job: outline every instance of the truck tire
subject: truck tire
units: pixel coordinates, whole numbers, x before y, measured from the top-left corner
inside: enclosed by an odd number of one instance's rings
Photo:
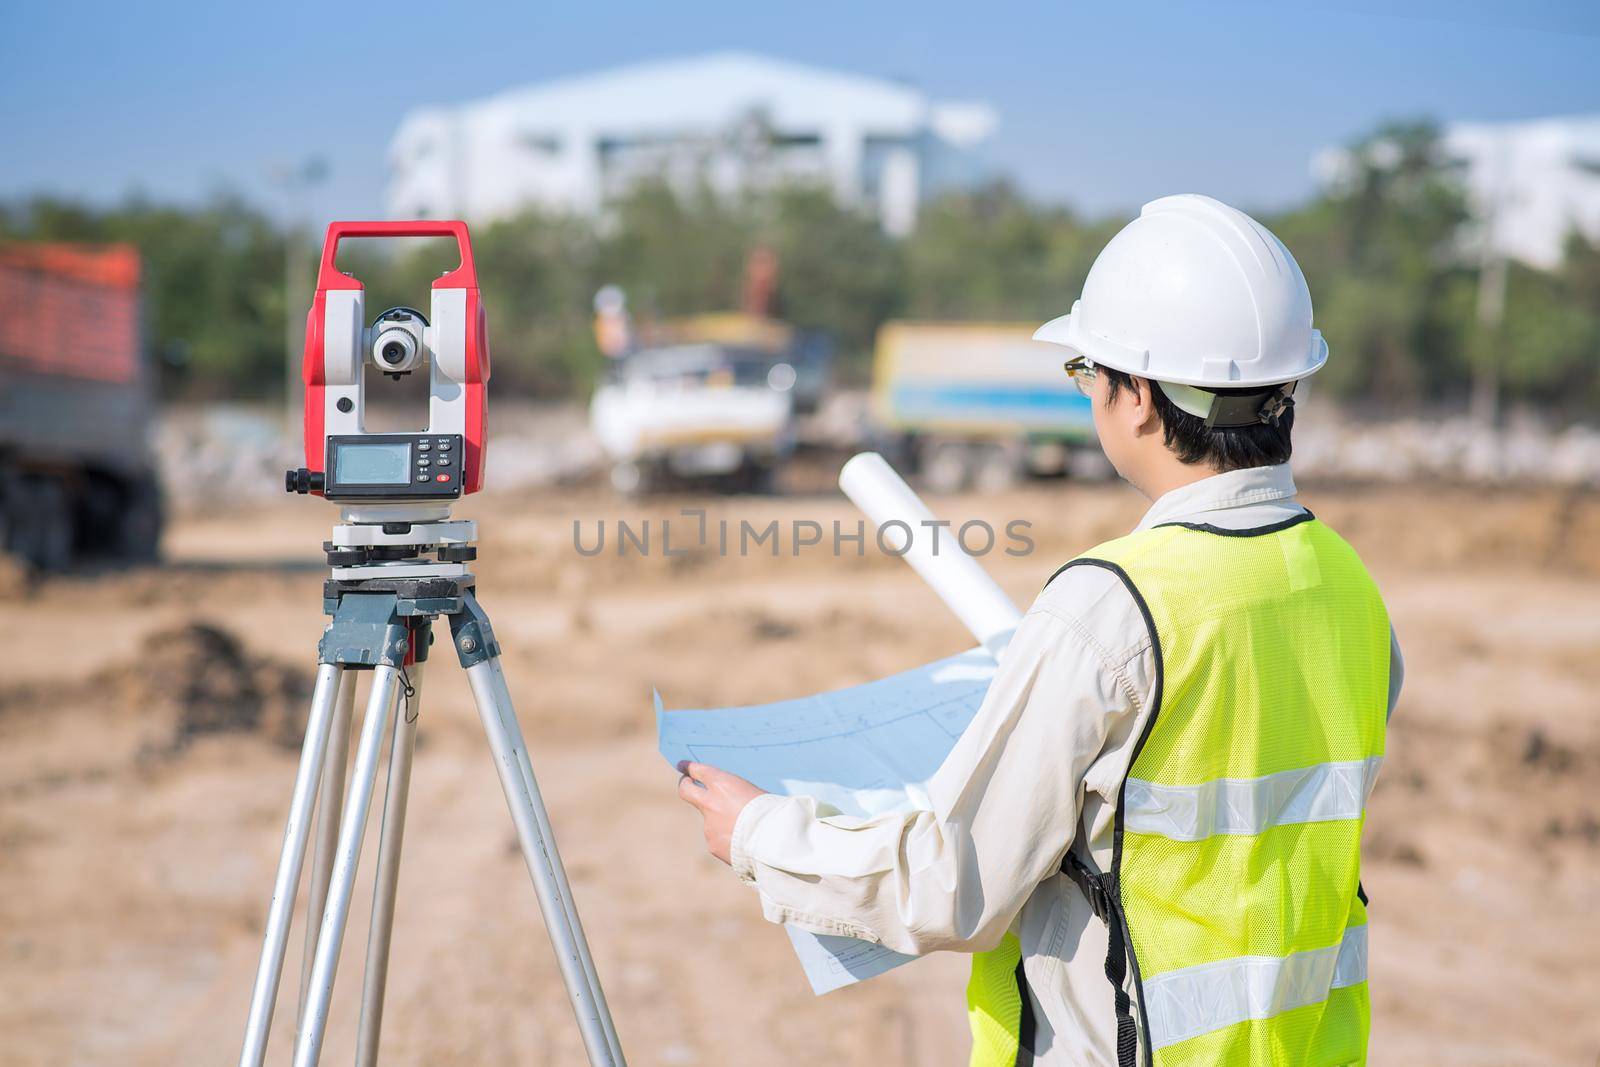
[[[734,490],[760,496],[772,496],[781,494],[781,478],[780,473],[781,461],[774,459],[748,459],[733,481]]]
[[[978,492],[993,493],[1012,489],[1020,482],[1023,471],[1024,457],[1020,448],[1002,443],[991,443],[974,447],[972,454],[972,484]]]
[[[154,476],[147,474],[127,484],[122,494],[121,509],[117,522],[114,552],[118,559],[131,562],[144,563],[155,562],[159,557],[160,540],[164,524],[164,506],[159,484]]]
[[[966,442],[945,440],[925,442],[919,467],[923,481],[930,491],[940,494],[956,493],[968,488],[972,479],[972,449]]]
[[[0,555],[20,556],[18,538],[19,530],[13,511],[18,490],[17,482],[4,471],[0,471]]]
[[[54,477],[27,477],[15,481],[7,500],[8,532],[11,551],[29,567],[42,572],[64,571],[72,562],[75,544],[75,530],[69,496],[64,485]]]
[[[42,539],[42,550],[36,565],[43,571],[53,573],[67,570],[75,559],[76,531],[70,496],[65,485],[57,479],[48,479],[41,484],[44,502],[40,507],[46,535]]]
[[[657,480],[653,466],[648,460],[625,460],[614,464],[610,471],[609,480],[614,490],[624,497],[632,499],[645,497],[655,490]]]
[[[1091,445],[1073,449],[1069,457],[1067,472],[1069,477],[1077,481],[1092,482],[1107,482],[1117,479],[1116,469],[1098,446]]]

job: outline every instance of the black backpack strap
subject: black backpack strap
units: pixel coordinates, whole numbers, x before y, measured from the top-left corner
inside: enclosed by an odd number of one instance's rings
[[[1119,1067],[1136,1067],[1137,1051],[1137,1032],[1131,1009],[1131,998],[1125,987],[1127,975],[1128,947],[1125,923],[1113,875],[1092,872],[1070,848],[1063,859],[1062,870],[1085,894],[1095,915],[1108,925],[1108,950],[1104,970],[1107,978],[1113,986],[1117,1033],[1116,1043]]]
[[[1085,893],[1096,915],[1108,924],[1108,951],[1104,970],[1115,991],[1118,1067],[1137,1067],[1139,1061],[1138,1032],[1132,1013],[1132,996],[1125,988],[1131,967],[1133,989],[1139,1000],[1142,1018],[1146,1017],[1140,972],[1121,899],[1119,877],[1122,861],[1126,774],[1117,794],[1111,873],[1094,872],[1069,849],[1063,859],[1061,869]],[[1093,566],[1105,569],[1121,580],[1138,607],[1151,639],[1155,673],[1155,690],[1151,708],[1129,761],[1129,772],[1137,760],[1159,717],[1165,685],[1163,659],[1160,637],[1146,601],[1127,572],[1115,563],[1086,556],[1069,561],[1051,579],[1072,566]],[[1143,1058],[1145,1067],[1153,1065],[1153,1052],[1148,1035]],[[1308,512],[1284,525],[1311,520]],[[1268,533],[1273,528],[1263,528],[1255,533]]]
[[[1033,1067],[1035,1060],[1035,1049],[1037,1025],[1033,1010],[1031,995],[1024,969],[1025,957],[1018,959],[1015,975],[1020,1001],[1020,1014],[1019,1018],[1017,1067]]]

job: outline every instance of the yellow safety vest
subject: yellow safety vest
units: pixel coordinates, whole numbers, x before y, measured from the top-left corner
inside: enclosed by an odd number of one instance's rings
[[[1119,1062],[1163,1065],[1264,1064],[1336,1065],[1365,1063],[1369,1025],[1365,896],[1359,884],[1359,847],[1365,804],[1384,752],[1390,641],[1388,616],[1373,581],[1348,543],[1309,515],[1246,532],[1171,523],[1108,542],[1066,565],[1103,567],[1127,584],[1155,638],[1155,703],[1120,791],[1110,872],[1091,870],[1080,842],[1062,864],[1108,927]],[[1018,941],[1010,933],[996,950],[975,955],[968,995],[975,1067],[1032,1063],[1031,1016]]]

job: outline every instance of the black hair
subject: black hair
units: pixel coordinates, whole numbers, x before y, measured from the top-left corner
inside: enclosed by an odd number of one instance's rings
[[[1293,407],[1286,410],[1276,423],[1224,428],[1206,426],[1204,420],[1177,407],[1153,381],[1151,393],[1155,409],[1162,422],[1164,444],[1185,464],[1205,464],[1219,473],[1240,469],[1280,464],[1289,461],[1292,450],[1291,433],[1294,420]],[[1107,379],[1107,405],[1111,405],[1121,388],[1133,389],[1133,375],[1101,365],[1096,371]],[[1260,394],[1261,389],[1218,389],[1212,391],[1225,396]]]

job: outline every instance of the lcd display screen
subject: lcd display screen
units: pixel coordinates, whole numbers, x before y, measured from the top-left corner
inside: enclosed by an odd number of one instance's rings
[[[340,444],[337,449],[336,482],[344,484],[409,485],[411,478],[411,444],[406,442],[365,444]]]

